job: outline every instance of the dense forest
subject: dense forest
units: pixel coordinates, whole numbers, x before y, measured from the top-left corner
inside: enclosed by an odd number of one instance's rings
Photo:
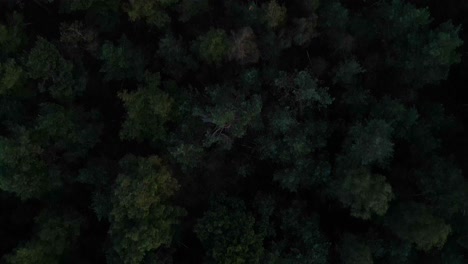
[[[269,264],[459,264],[468,263],[468,140],[468,98],[464,92],[468,83],[468,1],[462,0],[64,0],[0,0],[0,264],[56,264],[65,263],[154,264],[158,263]]]

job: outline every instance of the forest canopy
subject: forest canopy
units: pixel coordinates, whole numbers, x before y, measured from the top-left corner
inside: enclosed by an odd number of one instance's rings
[[[0,264],[100,263],[119,264],[182,263],[257,264],[349,264],[396,263],[468,264],[468,133],[468,101],[463,92],[468,81],[468,17],[468,3],[463,0],[222,0],[5,0],[0,2],[0,219]]]

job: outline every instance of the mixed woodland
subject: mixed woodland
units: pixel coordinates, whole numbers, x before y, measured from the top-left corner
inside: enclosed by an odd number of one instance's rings
[[[111,264],[179,264],[188,263],[227,264],[459,264],[468,263],[468,92],[468,1],[462,0],[49,0],[1,0],[0,5],[0,264],[106,263]]]

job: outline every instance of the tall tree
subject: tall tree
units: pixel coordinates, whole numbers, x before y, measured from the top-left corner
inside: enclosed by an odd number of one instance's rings
[[[144,158],[129,155],[123,158],[120,163],[121,171],[116,180],[112,200],[112,209],[109,216],[110,224],[109,232],[112,240],[112,248],[123,263],[141,263],[147,253],[156,250],[161,247],[168,247],[171,243],[175,227],[179,222],[180,218],[184,215],[184,211],[179,207],[171,205],[170,201],[178,190],[179,186],[162,160],[155,156]]]
[[[33,239],[29,241],[22,246],[18,247],[12,254],[5,256],[6,263],[13,264],[27,264],[31,263],[44,264],[50,264],[61,263],[74,260],[69,258],[69,254],[73,249],[80,233],[80,227],[83,221],[81,216],[74,212],[70,212],[64,215],[58,214],[53,211],[45,210],[35,219],[37,231]]]
[[[139,87],[137,91],[123,91],[118,95],[122,101],[127,112],[127,117],[122,127],[120,135],[124,139],[146,140],[154,142],[165,139],[167,133],[165,127],[170,120],[174,110],[174,100],[165,92],[161,88],[161,81],[159,73],[153,74],[145,73],[145,84]]]
[[[442,248],[447,240],[447,238],[452,229],[443,219],[433,215],[427,207],[421,204],[412,202],[410,203],[402,204],[398,205],[391,209],[387,217],[387,224],[392,231],[399,237],[412,243],[420,250],[428,251],[434,248]]]
[[[195,228],[197,235],[203,244],[207,252],[207,261],[210,263],[238,264],[243,263],[260,263],[263,253],[262,241],[263,239],[262,234],[255,230],[255,218],[247,210],[244,203],[238,199],[225,197],[221,197],[213,201],[209,211],[205,213],[203,217],[199,219]]]

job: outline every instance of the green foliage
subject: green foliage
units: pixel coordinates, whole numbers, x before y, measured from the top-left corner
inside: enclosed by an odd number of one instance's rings
[[[72,1],[64,1],[66,2],[62,5],[65,5],[67,9],[68,9],[71,11],[86,10],[92,7],[95,3],[99,2],[99,0],[74,0]]]
[[[294,25],[293,36],[293,40],[296,45],[304,47],[311,43],[311,40],[318,35],[318,32],[316,27],[317,25],[317,20],[315,16],[314,17],[302,18],[294,19],[293,21]]]
[[[21,85],[23,81],[24,75],[22,67],[18,65],[16,61],[11,59],[4,63],[0,63],[0,95],[7,94],[15,90],[15,88]]]
[[[78,95],[85,89],[86,83],[86,75],[77,75],[73,64],[64,59],[54,45],[43,38],[39,38],[30,52],[26,64],[26,71],[29,77],[39,82],[38,87],[41,92],[47,91],[54,99],[65,101],[71,100]]]
[[[465,258],[462,251],[459,246],[452,242],[452,243],[446,245],[443,249],[440,256],[441,262],[439,263],[446,264],[461,264],[465,262]]]
[[[69,24],[62,23],[60,27],[60,42],[63,43],[69,52],[70,53],[78,53],[84,50],[91,53],[95,54],[99,48],[97,40],[97,33],[93,30],[89,28],[86,28],[84,24],[80,21],[76,21]]]
[[[436,104],[428,104],[420,107],[418,111],[419,116],[418,121],[408,132],[408,142],[410,142],[411,146],[414,150],[415,154],[413,158],[422,164],[427,164],[427,161],[432,160],[440,155],[438,153],[442,147],[441,134],[445,133],[450,130],[456,130],[458,126],[450,116],[447,116],[446,111],[442,105]]]
[[[312,77],[307,71],[300,71],[292,75],[285,72],[279,72],[279,78],[275,79],[274,84],[277,91],[280,97],[292,105],[296,104],[299,109],[311,106],[315,106],[319,108],[326,107],[332,104],[333,98],[329,95],[327,87],[318,87],[317,80]]]
[[[345,178],[340,183],[336,191],[338,199],[346,206],[350,208],[352,215],[358,218],[369,219],[373,214],[380,215],[380,216],[385,214],[393,197],[392,189],[390,185],[386,182],[386,178],[384,176],[376,174],[371,174],[367,169],[360,169],[348,172]]]
[[[68,0],[66,1],[60,1],[60,12],[65,13],[74,13],[71,15],[76,15],[77,12],[85,13],[87,17],[86,21],[94,26],[100,30],[106,32],[117,30],[117,26],[119,22],[121,16],[120,12],[122,4],[122,0]]]
[[[198,38],[194,44],[194,47],[198,54],[201,60],[205,62],[205,63],[218,65],[224,60],[225,60],[228,54],[230,45],[226,34],[224,30],[220,29],[210,29],[208,32],[202,35]]]
[[[23,47],[27,39],[24,31],[25,25],[23,18],[21,14],[15,12],[7,17],[8,21],[7,25],[0,23],[0,59],[2,59],[6,56],[18,51],[19,49]]]
[[[247,210],[243,202],[233,198],[222,197],[213,201],[210,208],[198,222],[195,227],[195,231],[207,251],[207,256],[211,262],[215,263],[230,264],[253,263],[259,263],[263,254],[263,249],[262,245],[263,237],[255,229],[255,219]]]
[[[43,38],[39,38],[36,42],[34,47],[30,52],[26,65],[28,66],[28,72],[31,78],[36,79],[54,79],[55,75],[58,75],[60,70],[70,71],[72,66],[68,63],[61,57],[60,53],[54,45]]]
[[[145,85],[138,88],[138,90],[133,92],[125,91],[119,94],[119,96],[122,101],[127,112],[127,117],[122,127],[120,135],[124,139],[146,140],[153,141],[164,139],[166,135],[165,125],[170,119],[174,101],[169,95],[160,89],[160,74],[154,74],[146,73],[145,81]]]
[[[349,11],[338,1],[327,1],[322,8],[323,8],[322,12],[323,22],[322,22],[325,27],[341,30],[345,29],[348,25],[349,19]]]
[[[187,22],[191,20],[192,18],[205,14],[211,9],[210,5],[209,0],[199,0],[195,1],[191,0],[181,0],[177,8],[180,14],[179,19],[182,22]]]
[[[345,234],[342,239],[341,244],[339,250],[341,261],[341,263],[348,264],[370,264],[374,263],[371,252],[370,247],[359,238],[351,234]]]
[[[458,37],[461,27],[456,27],[450,22],[446,23],[442,24],[438,27],[431,33],[429,37],[431,41],[425,47],[424,51],[429,59],[435,63],[440,63],[441,66],[449,66],[453,64],[461,62],[460,54],[456,51],[464,42]]]
[[[271,219],[277,208],[276,200],[271,195],[267,195],[262,193],[257,193],[254,199],[253,204],[253,208],[255,209],[256,217],[256,225],[259,231],[259,233],[263,234],[266,238],[276,235],[275,227],[270,223]]]
[[[159,48],[157,53],[161,58],[164,64],[163,71],[172,77],[178,79],[183,77],[188,71],[193,70],[197,68],[197,64],[195,60],[191,54],[189,54],[188,49],[185,47],[182,39],[174,37],[172,34],[168,34],[159,40]]]
[[[342,62],[337,69],[336,73],[333,79],[333,83],[337,83],[341,85],[352,85],[356,83],[356,76],[360,74],[366,72],[356,60],[348,60],[343,62]]]
[[[40,108],[38,117],[33,128],[15,127],[11,129],[12,137],[0,139],[0,166],[1,170],[0,183],[0,188],[6,191],[13,192],[22,199],[37,198],[61,186],[62,180],[69,173],[64,171],[67,165],[76,164],[80,158],[84,158],[99,140],[100,128],[96,123],[96,118],[95,114],[79,109],[66,109],[60,105],[50,104],[42,104]]]
[[[0,96],[0,127],[4,128],[14,126],[13,124],[17,124],[20,121],[24,120],[25,116],[25,109],[23,104],[18,100],[14,100],[10,97],[2,94]]]
[[[281,212],[281,219],[280,230],[278,230],[278,238],[273,238],[273,242],[271,248],[266,257],[268,263],[282,263],[287,264],[291,263],[304,264],[324,264],[328,263],[328,257],[331,244],[320,230],[319,225],[319,220],[318,216],[307,217],[302,214],[306,209],[294,203],[292,207]]]
[[[321,5],[321,0],[295,0],[294,3],[299,9],[300,7],[304,14],[309,15],[310,15],[316,12],[317,10]]]
[[[232,141],[237,138],[242,138],[247,132],[249,128],[254,128],[259,121],[262,107],[262,101],[259,95],[252,95],[248,100],[239,93],[234,93],[230,87],[217,87],[210,88],[209,94],[212,104],[206,104],[205,109],[195,109],[194,114],[201,117],[203,122],[210,126],[206,131],[204,145],[208,147],[215,143],[219,143],[225,148],[229,149],[232,145]]]
[[[448,236],[452,230],[450,226],[444,222],[444,220],[433,215],[428,208],[421,204],[413,203],[409,203],[396,206],[390,210],[390,211],[387,215],[387,224],[394,233],[400,238],[414,244],[419,250],[428,251],[434,248],[442,248],[446,241]]]
[[[374,259],[377,263],[383,262],[388,263],[401,263],[403,264],[412,263],[411,260],[415,253],[415,251],[410,243],[397,240],[383,239],[370,239],[369,246],[372,250],[373,255]]]
[[[342,95],[341,100],[340,100],[349,110],[348,114],[354,115],[360,119],[368,110],[369,105],[373,99],[370,94],[369,91],[361,87],[350,86]]]
[[[468,247],[468,234],[465,129],[466,113],[461,91],[466,75],[464,48],[467,4],[457,1],[415,0],[266,0],[258,1],[242,0],[0,0],[0,212],[0,254],[2,263],[111,263],[115,264],[186,263],[240,263],[309,264],[346,263],[453,264],[464,263]],[[42,210],[34,229],[32,220]]]
[[[403,69],[402,81],[417,87],[420,87],[426,84],[436,83],[446,78],[451,65],[460,62],[460,58],[457,49],[464,43],[458,36],[460,28],[454,26],[449,22],[442,24],[433,30],[429,29],[430,21],[429,9],[419,9],[411,5],[399,0],[395,0],[390,4],[384,4],[381,8],[383,23],[387,28],[383,36],[391,45],[392,52],[396,52],[399,56],[388,55],[388,64],[392,67],[399,69]]]
[[[452,161],[440,158],[435,158],[429,161],[424,168],[416,173],[417,179],[419,179],[418,186],[419,184],[421,190],[424,190],[424,197],[429,201],[435,212],[444,218],[448,218],[454,214],[463,210],[467,207],[468,184],[463,176],[461,171]]]
[[[77,239],[80,232],[80,226],[83,221],[82,217],[74,213],[68,213],[64,215],[61,215],[51,211],[45,210],[35,219],[37,231],[33,239],[29,241],[25,244],[15,249],[14,253],[10,254],[5,257],[6,263],[11,264],[56,264],[63,263],[66,259],[67,254],[73,247]]]
[[[372,107],[371,116],[376,119],[381,119],[386,121],[393,129],[395,137],[399,138],[403,138],[407,139],[410,135],[411,131],[417,124],[419,118],[419,114],[417,110],[413,107],[407,107],[402,103],[396,100],[391,99],[387,97],[382,100],[378,102]]]
[[[184,170],[188,170],[190,168],[198,167],[201,160],[204,152],[202,147],[191,144],[189,144],[181,143],[175,147],[170,150],[172,156],[174,157]]]
[[[256,37],[251,27],[245,27],[238,31],[233,37],[232,45],[230,53],[230,58],[237,61],[241,64],[245,64],[254,63],[258,62],[260,55],[257,45],[256,41]]]
[[[79,108],[73,108],[67,109],[59,105],[50,104],[41,105],[39,114],[34,132],[34,135],[47,150],[49,154],[54,156],[48,158],[62,159],[68,162],[74,162],[76,159],[84,157],[88,154],[89,150],[95,146],[99,139],[101,127],[97,123],[98,115],[94,112],[89,112]]]
[[[224,16],[229,19],[229,21],[235,29],[238,29],[246,27],[250,27],[258,33],[257,29],[261,28],[265,28],[266,23],[265,14],[266,5],[261,5],[257,2],[243,2],[228,0],[223,2],[224,8]]]
[[[271,0],[263,6],[262,7],[265,21],[268,26],[269,27],[274,29],[278,28],[282,26],[286,23],[287,17],[287,8],[281,5],[275,0]]]
[[[105,73],[105,80],[114,80],[135,79],[140,80],[144,75],[144,71],[145,63],[144,56],[141,51],[130,42],[126,36],[121,36],[117,46],[108,41],[102,45],[100,58],[103,62],[101,72]]]
[[[6,138],[0,138],[0,188],[5,191],[12,192],[19,196],[22,199],[37,198],[50,191],[57,188],[61,185],[60,174],[57,168],[49,165],[41,157],[46,156],[46,152],[38,143],[34,142],[32,133],[23,128],[16,129],[14,137]]]
[[[93,159],[89,161],[84,168],[79,171],[79,175],[77,176],[76,181],[83,184],[94,187],[94,192],[91,197],[92,201],[91,206],[99,221],[106,221],[112,209],[112,201],[111,201],[113,177],[117,169],[116,162],[105,158],[99,158],[97,159]]]
[[[266,145],[265,149],[262,149],[263,154],[271,151],[270,160],[276,157],[284,159],[276,161],[276,162],[284,164],[285,168],[274,173],[274,180],[278,181],[283,188],[294,191],[300,186],[309,186],[313,184],[321,183],[326,180],[329,173],[329,165],[325,163],[321,163],[310,159],[305,159],[306,156],[311,155],[309,147],[314,147],[309,143],[303,141],[308,139],[306,137],[303,133],[302,135],[293,135],[282,138],[282,141],[275,143],[269,141],[269,139],[264,139],[260,142]],[[284,141],[284,149],[279,148]]]
[[[171,21],[170,16],[166,13],[165,8],[175,5],[180,0],[158,0],[154,1],[138,0],[132,0],[126,10],[131,21],[144,20],[148,24],[155,27],[160,28],[166,27]]]
[[[392,157],[394,144],[391,138],[393,129],[386,121],[376,119],[368,121],[365,125],[359,124],[352,126],[349,132],[348,137],[347,149],[346,149],[348,157],[352,163],[357,165],[384,164],[388,162]]]
[[[329,128],[327,123],[317,117],[317,112],[329,106],[333,101],[326,88],[318,87],[317,82],[308,72],[302,71],[291,76],[284,72],[280,73],[280,77],[274,82],[278,98],[278,103],[281,108],[277,107],[272,108],[267,115],[266,129],[269,133],[259,139],[261,157],[281,165],[283,167],[275,173],[274,178],[284,188],[295,192],[299,186],[309,186],[327,181],[330,173],[330,166],[321,156],[313,157],[319,150],[326,146]]]
[[[146,158],[131,156],[125,156],[120,163],[122,171],[117,177],[112,198],[112,209],[109,216],[110,224],[110,233],[113,243],[113,248],[117,253],[123,263],[141,263],[147,252],[158,249],[160,247],[170,245],[174,231],[174,227],[178,224],[179,220],[185,213],[181,208],[171,205],[170,201],[180,187],[172,176],[169,170],[160,159],[154,156]]]
[[[245,70],[240,77],[240,86],[245,88],[249,90],[253,90],[255,91],[259,89],[261,85],[260,75],[259,71],[255,68],[251,68],[246,70]]]
[[[431,21],[429,9],[427,8],[423,8],[419,9],[412,5],[400,0],[392,0],[391,3],[386,3],[382,6],[380,10],[382,13],[382,18],[386,20],[389,25],[400,30],[396,31],[391,31],[390,29],[386,32],[387,37],[392,38],[406,37],[402,34],[407,34],[411,32],[422,28],[429,25]]]

